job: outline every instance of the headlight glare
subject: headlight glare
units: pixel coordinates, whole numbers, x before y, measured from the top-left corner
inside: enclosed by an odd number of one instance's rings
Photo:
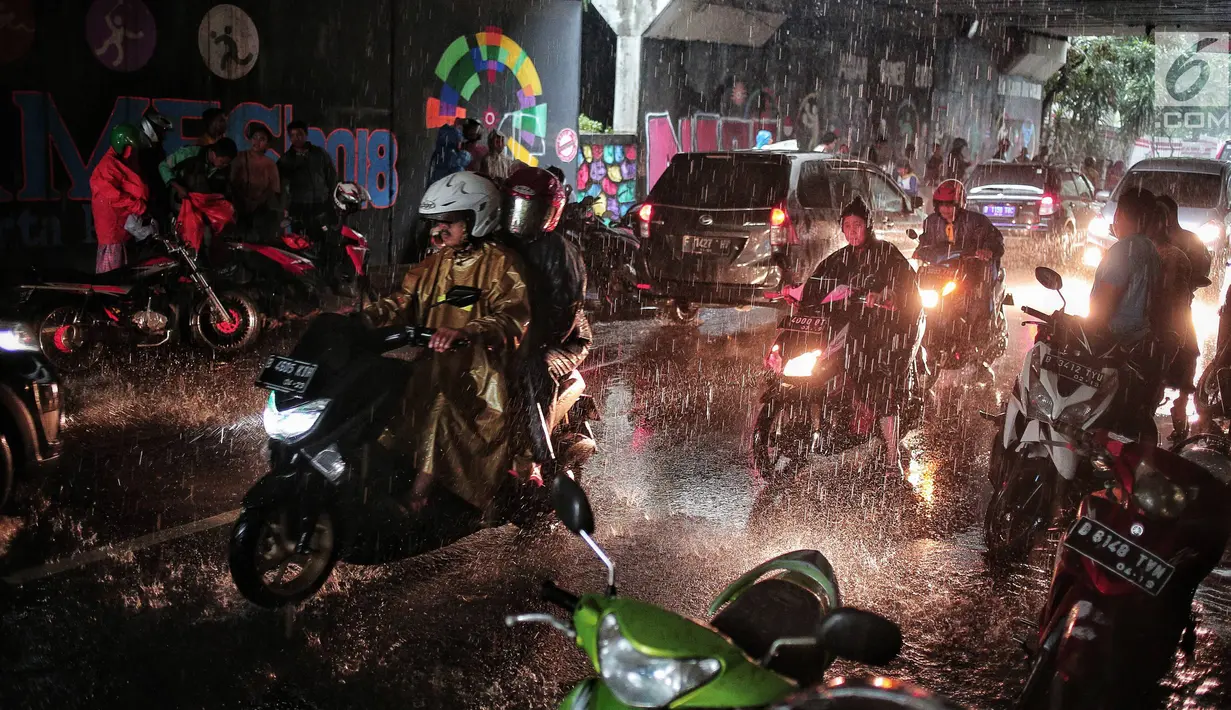
[[[285,441],[292,440],[307,434],[315,427],[331,400],[327,399],[312,400],[283,411],[278,410],[275,401],[275,396],[271,392],[263,414],[263,423],[268,436],[273,439]]]
[[[952,293],[956,290],[958,285],[956,281],[948,281],[944,286],[941,292],[941,296],[947,296]]]
[[[703,685],[716,677],[721,669],[721,662],[712,658],[688,659],[657,658],[640,652],[622,635],[615,614],[607,614],[600,624],[598,639],[598,652],[600,673],[608,688],[617,700],[631,707],[646,708],[664,707],[681,696]]]
[[[24,323],[13,321],[0,321],[0,350],[12,352],[38,352],[40,348],[38,339],[33,329]]]
[[[783,377],[808,377],[812,375],[814,371],[821,354],[821,350],[812,350],[793,357],[786,364],[783,369]]]
[[[1089,223],[1087,231],[1089,235],[1099,237],[1108,236],[1110,232],[1110,223],[1103,215],[1097,215]]]
[[[1223,225],[1214,219],[1198,227],[1196,231],[1199,238],[1205,245],[1210,246],[1221,239],[1223,231]]]
[[[924,308],[935,308],[939,302],[939,295],[937,291],[930,289],[920,290],[921,301]]]
[[[1093,245],[1089,245],[1084,249],[1082,260],[1084,265],[1090,268],[1097,268],[1101,263],[1103,256],[1103,251],[1098,247]]]

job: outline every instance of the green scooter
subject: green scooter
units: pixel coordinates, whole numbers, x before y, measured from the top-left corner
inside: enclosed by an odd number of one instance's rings
[[[767,705],[821,680],[824,670],[838,657],[874,665],[887,664],[897,656],[903,639],[896,624],[870,612],[841,606],[836,580],[830,563],[817,551],[799,550],[776,557],[752,569],[727,587],[710,606],[711,621],[706,625],[647,603],[616,596],[614,564],[593,538],[593,514],[583,489],[567,475],[556,476],[552,492],[555,513],[568,529],[582,538],[608,569],[607,592],[575,595],[545,580],[541,596],[572,614],[571,624],[550,614],[535,613],[506,616],[506,624],[546,623],[574,641],[587,654],[600,677],[584,680],[562,700],[561,710],[614,710],[626,708],[743,708]]]

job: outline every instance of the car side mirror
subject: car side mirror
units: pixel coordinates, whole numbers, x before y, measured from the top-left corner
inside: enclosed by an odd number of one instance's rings
[[[460,286],[454,286],[447,291],[443,302],[455,307],[462,308],[468,307],[478,303],[482,296],[482,292],[479,288]]]
[[[1035,271],[1036,280],[1047,289],[1057,291],[1063,290],[1063,279],[1057,272],[1050,268],[1043,266],[1038,266]]]
[[[913,229],[906,229],[906,235],[909,239],[917,241],[919,239],[919,235],[917,231]]]
[[[1105,202],[1109,200],[1111,196],[1110,191],[1106,190],[1098,190],[1095,195],[1095,199],[1099,201]]]
[[[921,208],[924,203],[923,197],[916,195],[911,197],[912,210]]]
[[[818,632],[818,640],[822,647],[842,658],[871,665],[886,665],[896,658],[902,647],[902,636],[897,624],[875,613],[848,607],[841,607],[830,613],[821,623]]]
[[[594,530],[594,522],[592,510],[585,492],[575,480],[568,475],[560,474],[555,477],[552,488],[552,497],[553,507],[557,517],[567,528],[575,534],[592,534]]]

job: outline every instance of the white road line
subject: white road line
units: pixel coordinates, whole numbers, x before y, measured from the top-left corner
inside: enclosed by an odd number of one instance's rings
[[[239,508],[213,516],[175,527],[154,532],[146,535],[74,555],[68,558],[15,572],[3,578],[4,582],[12,586],[17,586],[80,568],[106,559],[120,553],[140,550],[194,534],[232,523],[240,513]]]

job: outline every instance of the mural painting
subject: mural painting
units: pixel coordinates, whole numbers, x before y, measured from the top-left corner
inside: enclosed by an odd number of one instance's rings
[[[584,196],[605,198],[594,207],[594,212],[600,217],[616,220],[624,216],[637,200],[637,160],[639,152],[635,136],[603,136],[604,143],[590,142],[596,136],[582,136],[583,144],[581,152],[578,156],[577,192]]]
[[[646,191],[650,189],[665,170],[671,159],[677,152],[733,150],[748,149],[755,147],[757,132],[764,130],[770,132],[770,142],[777,141],[782,134],[783,121],[776,118],[747,119],[740,117],[725,117],[714,114],[695,114],[691,117],[679,119],[677,130],[668,113],[646,113],[645,118]]]

